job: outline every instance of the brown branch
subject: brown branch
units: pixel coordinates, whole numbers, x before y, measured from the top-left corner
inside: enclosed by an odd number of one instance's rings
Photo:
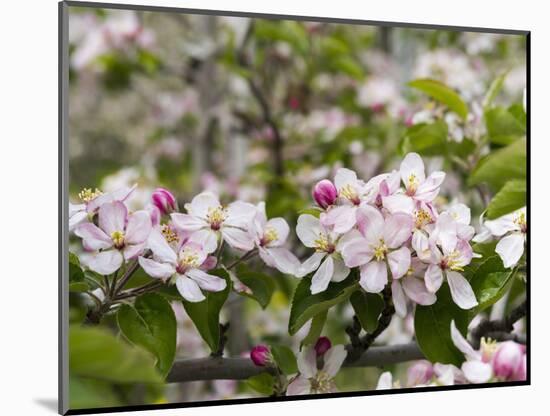
[[[482,338],[490,338],[499,341],[503,341],[511,339],[517,340],[517,342],[523,343],[521,340],[525,341],[526,338],[511,334],[514,328],[514,324],[521,319],[526,316],[527,310],[527,304],[524,300],[519,306],[512,310],[510,314],[502,319],[496,320],[482,320],[472,332],[472,344],[474,348],[478,349]]]
[[[232,380],[243,380],[263,372],[268,372],[275,375],[277,371],[272,367],[257,367],[249,358],[235,357],[226,358],[220,357],[206,357],[208,358],[176,360],[167,378],[168,383],[207,380],[217,380],[221,379]],[[376,367],[415,360],[426,359],[416,343],[388,346],[373,346],[366,352],[361,355],[359,359],[353,362],[344,362],[343,367]]]

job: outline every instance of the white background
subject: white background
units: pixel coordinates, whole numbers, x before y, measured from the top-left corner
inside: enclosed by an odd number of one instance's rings
[[[57,392],[57,143],[57,2],[53,0],[13,0],[2,4],[0,64],[0,121],[1,214],[0,219],[0,349],[0,413],[6,415],[52,415]],[[464,0],[442,1],[372,1],[342,0],[325,2],[286,0],[263,2],[248,0],[217,1],[211,0],[196,1],[134,0],[143,4],[348,18],[532,30],[532,218],[532,351],[532,387],[522,387],[293,402],[132,413],[142,415],[204,415],[221,412],[228,415],[246,415],[305,412],[317,415],[351,412],[359,414],[394,414],[400,411],[410,414],[435,415],[520,414],[535,409],[534,414],[545,413],[550,389],[548,304],[550,292],[549,247],[546,235],[549,231],[550,187],[548,169],[550,153],[549,107],[548,103],[550,70],[550,25],[543,1]]]

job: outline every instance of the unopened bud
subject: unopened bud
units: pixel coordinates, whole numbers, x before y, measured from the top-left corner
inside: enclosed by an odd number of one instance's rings
[[[163,188],[157,188],[152,195],[152,203],[160,210],[161,214],[166,215],[171,213],[177,210],[177,202],[175,198],[172,193],[167,190]]]
[[[335,202],[338,195],[337,190],[333,183],[329,179],[325,179],[320,181],[315,185],[312,193],[314,199],[319,206],[324,209],[331,205]]]

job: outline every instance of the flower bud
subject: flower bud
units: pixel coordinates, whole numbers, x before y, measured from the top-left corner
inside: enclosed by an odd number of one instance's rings
[[[316,202],[321,208],[325,209],[336,201],[337,195],[337,190],[333,183],[329,180],[325,179],[320,181],[314,186],[313,193],[313,197]]]
[[[493,358],[493,370],[496,377],[506,380],[512,380],[516,374],[520,373],[524,358],[524,351],[521,345],[511,341],[506,341],[500,345]]]
[[[321,356],[325,354],[331,347],[331,342],[328,337],[320,337],[317,341],[314,347],[314,348],[316,352],[317,356]]]
[[[250,353],[250,357],[256,366],[265,367],[271,360],[271,353],[269,347],[261,344],[256,346],[252,349]]]
[[[160,210],[161,214],[166,215],[171,213],[177,210],[177,202],[174,196],[167,190],[163,188],[157,188],[152,195],[152,203]]]
[[[424,385],[429,383],[433,376],[434,372],[433,365],[429,361],[421,360],[416,362],[410,366],[407,372],[407,385],[411,387],[419,385]]]

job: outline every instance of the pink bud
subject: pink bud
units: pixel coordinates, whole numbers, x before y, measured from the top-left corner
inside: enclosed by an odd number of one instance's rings
[[[524,356],[524,352],[522,346],[512,341],[506,341],[500,345],[493,358],[493,370],[496,377],[506,380],[512,380],[516,374],[521,375],[521,367],[523,366]]]
[[[316,352],[317,356],[321,356],[325,354],[331,347],[331,342],[328,337],[320,337],[317,341],[314,347],[314,348]]]
[[[269,347],[261,344],[256,346],[252,349],[250,353],[250,357],[256,366],[265,367],[271,360],[271,353]]]
[[[409,368],[407,372],[407,382],[408,386],[414,386],[427,384],[433,377],[434,373],[433,365],[429,361],[421,360],[416,362],[411,366]]]
[[[333,183],[329,179],[325,179],[320,181],[315,185],[312,193],[314,199],[319,206],[324,209],[331,205],[336,201],[337,195],[337,190]]]
[[[177,202],[174,196],[167,190],[163,188],[157,188],[152,195],[152,202],[160,211],[164,215],[169,214],[177,210]]]
[[[160,224],[161,216],[160,209],[159,211],[158,207],[152,204],[149,204],[144,208],[149,212],[152,224],[154,227]]]

